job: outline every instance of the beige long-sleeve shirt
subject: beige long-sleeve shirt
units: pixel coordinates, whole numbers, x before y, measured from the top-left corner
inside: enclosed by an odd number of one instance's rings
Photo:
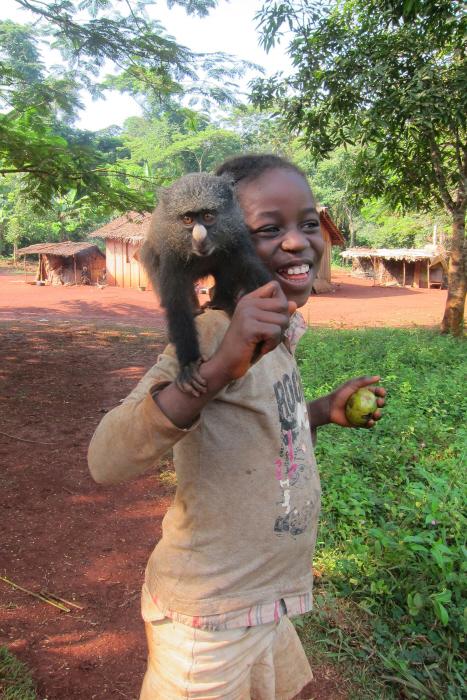
[[[149,393],[151,386],[171,382],[179,371],[173,347],[169,346],[124,402],[106,415],[96,430],[89,448],[89,466],[95,480],[102,483],[118,482],[139,474],[154,466],[163,454],[173,447],[178,486],[174,501],[163,520],[163,534],[148,562],[145,580],[148,591],[166,608],[190,616],[212,615],[244,610],[253,606],[312,592],[312,561],[320,504],[320,486],[312,446],[306,406],[295,360],[285,345],[281,344],[251,367],[245,376],[226,387],[203,409],[199,421],[188,430],[179,429],[161,412]],[[208,310],[196,319],[202,355],[210,357],[220,344],[230,321],[222,311]]]

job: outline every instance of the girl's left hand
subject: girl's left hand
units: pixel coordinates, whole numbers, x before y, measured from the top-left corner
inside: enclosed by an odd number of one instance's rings
[[[348,400],[352,394],[361,388],[366,388],[373,392],[377,398],[377,402],[378,408],[373,414],[371,419],[367,423],[365,427],[370,429],[381,418],[382,414],[381,408],[385,405],[386,390],[382,387],[373,385],[380,380],[380,376],[362,376],[350,380],[341,385],[328,395],[329,405],[329,418],[330,422],[345,427],[355,427],[347,419],[345,412],[345,407]]]

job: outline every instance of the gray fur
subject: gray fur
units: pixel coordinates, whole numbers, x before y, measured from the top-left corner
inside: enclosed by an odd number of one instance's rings
[[[153,214],[151,225],[142,249],[142,261],[166,311],[170,339],[175,345],[179,361],[182,368],[199,361],[200,355],[193,315],[194,284],[200,278],[210,274],[216,278],[216,288],[213,303],[232,313],[239,294],[243,292],[249,292],[270,280],[271,276],[256,254],[230,179],[201,173],[194,173],[182,177],[160,195],[160,201]],[[216,223],[207,226],[210,254],[200,256],[195,254],[190,228],[183,224],[182,217],[188,213],[200,217],[204,211],[215,213]]]

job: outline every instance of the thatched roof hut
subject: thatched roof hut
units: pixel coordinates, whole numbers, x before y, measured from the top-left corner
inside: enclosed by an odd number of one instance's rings
[[[106,224],[88,235],[91,238],[100,238],[105,240],[106,250],[107,283],[114,286],[145,289],[150,287],[146,273],[139,259],[139,252],[150,224],[151,214],[130,211]]]
[[[107,280],[109,284],[125,287],[146,288],[150,286],[146,273],[139,260],[139,251],[150,225],[151,214],[130,211],[89,234],[89,238],[101,238],[105,240],[106,252]],[[325,242],[325,249],[320,269],[315,284],[315,291],[320,292],[328,291],[331,287],[331,249],[333,245],[343,246],[345,242],[341,233],[325,208],[320,208],[319,212],[322,231]]]
[[[321,229],[325,244],[323,255],[318,273],[313,285],[313,288],[316,293],[324,293],[332,290],[331,275],[331,262],[332,246],[344,246],[345,242],[341,232],[332,219],[326,207],[318,207],[320,219]]]
[[[356,276],[373,278],[376,284],[388,286],[437,287],[444,287],[444,279],[447,273],[447,257],[445,251],[438,246],[431,244],[419,249],[405,248],[390,249],[354,248],[343,251],[340,255],[345,259],[352,260],[352,274]]]
[[[36,281],[53,285],[76,284],[87,284],[97,282],[105,270],[105,257],[96,245],[88,242],[79,242],[66,241],[58,243],[39,243],[22,248],[17,251],[17,255],[39,255],[39,262]]]

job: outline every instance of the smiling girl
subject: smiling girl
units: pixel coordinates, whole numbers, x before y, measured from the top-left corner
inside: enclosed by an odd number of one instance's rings
[[[293,351],[306,326],[297,310],[308,300],[324,249],[316,203],[304,174],[290,162],[269,154],[229,159],[217,171],[231,176],[258,255],[273,274],[274,280],[240,299],[231,319],[222,309],[207,309],[196,319],[202,354],[207,359],[199,368],[208,390],[199,397],[183,393],[174,382],[178,369],[174,348],[169,346],[124,402],[105,416],[96,431],[89,447],[89,466],[94,479],[102,484],[122,481],[150,469],[172,447],[178,484],[174,502],[163,520],[163,535],[148,561],[141,603],[149,645],[148,665],[140,700],[169,700],[181,698],[241,700],[291,700],[312,678],[309,664],[289,617],[312,610],[312,557],[316,539],[320,500],[320,486],[313,450],[313,439],[317,426],[332,422],[349,428],[344,405],[352,393],[379,380],[376,376],[353,379],[319,400],[306,404]],[[373,387],[380,407],[384,404],[384,388]],[[367,425],[371,427],[381,414],[379,407]]]

